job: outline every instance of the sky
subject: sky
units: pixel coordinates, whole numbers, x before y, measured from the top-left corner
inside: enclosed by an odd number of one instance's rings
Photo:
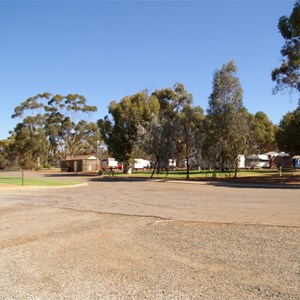
[[[183,1],[178,0],[102,1],[54,0],[50,1],[0,0],[0,139],[5,139],[20,119],[10,119],[15,107],[28,98],[44,92],[66,95],[71,93],[83,95],[87,100],[87,104],[97,106],[99,111],[90,118],[93,122],[108,114],[108,105],[113,100],[120,101],[123,97],[148,89],[150,93],[155,90],[173,86],[177,82],[183,83],[188,91],[193,94],[194,104],[199,105],[206,111],[212,88],[213,73],[231,60],[235,60],[238,70],[237,74],[244,92],[243,99],[245,107],[254,114],[258,111],[264,111],[273,123],[278,124],[284,114],[295,109],[298,102],[296,95],[288,92],[273,95],[272,90],[275,85],[271,78],[271,73],[274,68],[280,65],[281,57],[280,51],[284,43],[277,27],[279,18],[284,15],[290,16],[295,1],[283,0],[206,0]]]

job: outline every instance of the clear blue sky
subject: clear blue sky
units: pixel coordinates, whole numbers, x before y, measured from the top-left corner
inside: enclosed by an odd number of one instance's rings
[[[153,90],[172,86],[177,82],[182,82],[193,96],[195,105],[200,105],[206,110],[209,96],[212,90],[213,72],[232,59],[237,63],[238,73],[244,92],[244,104],[250,112],[264,111],[274,123],[278,123],[284,113],[295,109],[297,105],[297,95],[290,96],[288,92],[280,95],[271,95],[274,84],[271,80],[271,70],[280,64],[280,50],[284,42],[277,28],[278,19],[283,15],[290,15],[295,1],[284,0],[180,1],[163,0],[143,1],[70,1],[0,1],[0,43],[1,47],[0,66],[0,139],[7,138],[9,130],[13,129],[17,121],[10,119],[15,107],[28,98],[42,92],[57,94],[77,93],[86,96],[89,105],[97,105],[98,111],[92,119],[97,120],[107,114],[107,108],[111,100],[119,100],[123,97],[146,89]]]

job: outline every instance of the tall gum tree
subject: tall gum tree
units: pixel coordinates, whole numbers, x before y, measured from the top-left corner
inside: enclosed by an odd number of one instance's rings
[[[16,107],[12,118],[18,118],[22,119],[21,124],[33,132],[39,129],[39,134],[44,136],[48,142],[48,151],[50,162],[57,163],[59,159],[80,154],[81,149],[86,149],[88,143],[90,148],[96,149],[97,141],[100,137],[96,124],[88,121],[90,113],[96,112],[97,108],[94,106],[87,105],[87,101],[84,96],[76,94],[70,94],[63,96],[58,94],[54,95],[47,92],[29,98]],[[16,130],[22,128],[17,125]],[[18,137],[16,134],[16,142]]]
[[[288,88],[297,92],[299,96],[300,96],[300,0],[297,0],[294,5],[293,11],[289,17],[283,16],[279,19],[278,28],[285,42],[281,50],[282,62],[280,66],[272,71],[272,80],[276,82],[276,86],[274,89],[274,93],[282,90]],[[300,104],[300,97],[299,98],[299,106]]]
[[[187,163],[187,178],[189,178],[189,171],[191,155],[195,155],[196,148],[195,144],[200,135],[196,134],[200,126],[203,115],[203,110],[199,107],[193,107],[193,98],[191,94],[187,92],[182,83],[177,83],[172,88],[170,87],[155,91],[151,94],[158,99],[159,105],[159,113],[152,120],[148,130],[141,136],[141,144],[147,154],[154,162],[153,176],[154,172],[160,173],[161,170],[169,171],[169,160],[175,159],[178,161],[185,159]]]
[[[187,92],[183,84],[177,83],[171,89],[170,87],[155,91],[151,94],[158,99],[159,105],[159,113],[153,124],[152,122],[150,129],[147,133],[148,143],[145,143],[146,148],[146,152],[152,156],[155,162],[154,168],[152,176],[156,170],[158,174],[162,169],[168,172],[169,168],[169,161],[174,159],[178,160],[185,156],[186,152],[185,150],[186,142],[184,134],[184,122],[187,118],[187,111],[189,106],[190,108],[193,100],[192,95]],[[184,118],[184,112],[186,112],[186,118]]]
[[[265,153],[271,151],[275,151],[277,148],[276,140],[276,136],[277,127],[269,119],[267,115],[263,112],[259,111],[255,115],[249,114],[250,138],[248,143],[249,147],[249,151],[253,154],[258,154]]]
[[[280,150],[290,153],[292,155],[299,155],[300,153],[300,129],[299,131],[300,125],[300,105],[295,111],[291,112],[288,113],[284,115],[279,125],[279,127],[276,136],[277,143]]]
[[[151,155],[155,163],[154,168],[152,175],[153,176],[154,172],[160,173],[161,170],[166,170],[168,173],[169,167],[169,159],[175,159],[176,153],[176,140],[175,136],[176,132],[175,125],[176,127],[175,121],[177,118],[177,110],[178,104],[176,100],[174,88],[165,88],[160,90],[156,90],[151,94],[158,100],[159,106],[159,111],[157,116],[151,126],[148,132],[148,136],[149,142],[144,144],[147,148],[147,153]]]
[[[281,91],[285,89],[289,89],[298,93],[298,107],[294,112],[286,113],[280,123],[276,138],[279,148],[287,152],[292,153],[299,154],[300,151],[299,146],[299,140],[300,124],[299,120],[300,98],[300,0],[297,0],[294,5],[293,9],[290,16],[283,16],[279,19],[278,28],[285,42],[281,50],[282,62],[280,66],[272,71],[272,80],[275,81],[276,85],[274,92]]]
[[[110,116],[106,116],[97,122],[104,142],[107,146],[108,152],[112,155],[119,161],[123,162],[124,166],[124,172],[130,172],[130,164],[133,160],[138,147],[139,136],[141,129],[145,130],[149,123],[150,124],[153,117],[158,114],[159,108],[159,104],[156,98],[152,96],[149,96],[147,91],[122,98],[119,102],[112,101],[109,106],[109,112]]]
[[[196,153],[199,148],[196,146],[199,142],[200,135],[198,134],[202,127],[202,122],[204,118],[203,112],[202,108],[198,106],[194,107],[192,94],[188,93],[184,88],[183,84],[177,84],[174,88],[175,92],[175,96],[178,104],[177,111],[176,134],[177,145],[179,149],[178,154],[182,153],[186,163],[186,168],[187,172],[186,179],[189,179],[190,167],[190,160]]]
[[[247,112],[243,105],[243,92],[239,80],[236,76],[237,68],[233,60],[228,63],[223,65],[221,69],[215,71],[213,81],[213,90],[209,99],[209,106],[207,110],[207,116],[208,120],[207,125],[209,128],[206,138],[206,146],[205,153],[207,158],[212,162],[215,167],[218,162],[223,169],[226,165],[234,165],[235,171],[235,178],[237,174],[239,155],[244,153],[249,132]]]

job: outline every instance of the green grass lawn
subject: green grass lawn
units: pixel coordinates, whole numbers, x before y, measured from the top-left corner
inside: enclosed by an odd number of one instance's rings
[[[38,178],[26,178],[25,176],[24,181],[24,186],[67,186],[79,184],[79,182],[62,180],[53,180]],[[20,177],[0,176],[0,183],[15,185],[20,186],[22,185],[22,178]]]
[[[221,172],[222,171],[215,171],[215,172],[208,170],[199,171],[197,170],[190,170],[190,179],[213,178],[223,178],[234,177],[234,171],[230,170]],[[271,170],[239,170],[236,177],[251,177],[256,176],[254,177],[260,176],[267,177],[276,175],[280,175],[277,169],[273,169]],[[169,171],[169,173],[163,172],[159,174],[154,173],[153,178],[157,178],[180,179],[186,179],[186,170],[180,170],[178,171]],[[153,172],[132,172],[131,176],[140,177],[150,177]],[[116,171],[115,176],[129,176],[131,175],[121,173]],[[292,172],[283,172],[287,175],[292,174]]]

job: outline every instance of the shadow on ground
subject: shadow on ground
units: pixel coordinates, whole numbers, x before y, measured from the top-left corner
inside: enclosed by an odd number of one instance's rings
[[[177,179],[169,177],[162,178],[153,176],[153,178],[147,177],[138,177],[133,175],[125,176],[99,176],[98,173],[56,173],[52,174],[45,174],[44,177],[55,177],[59,178],[63,177],[68,178],[84,178],[85,181],[98,182],[135,182],[139,181],[141,182],[150,181],[165,182],[192,183],[201,183],[214,186],[226,186],[234,188],[300,188],[300,175],[285,175],[281,176],[277,175],[262,176],[240,177],[235,178],[231,177],[223,178],[192,178],[188,180],[182,179]]]

